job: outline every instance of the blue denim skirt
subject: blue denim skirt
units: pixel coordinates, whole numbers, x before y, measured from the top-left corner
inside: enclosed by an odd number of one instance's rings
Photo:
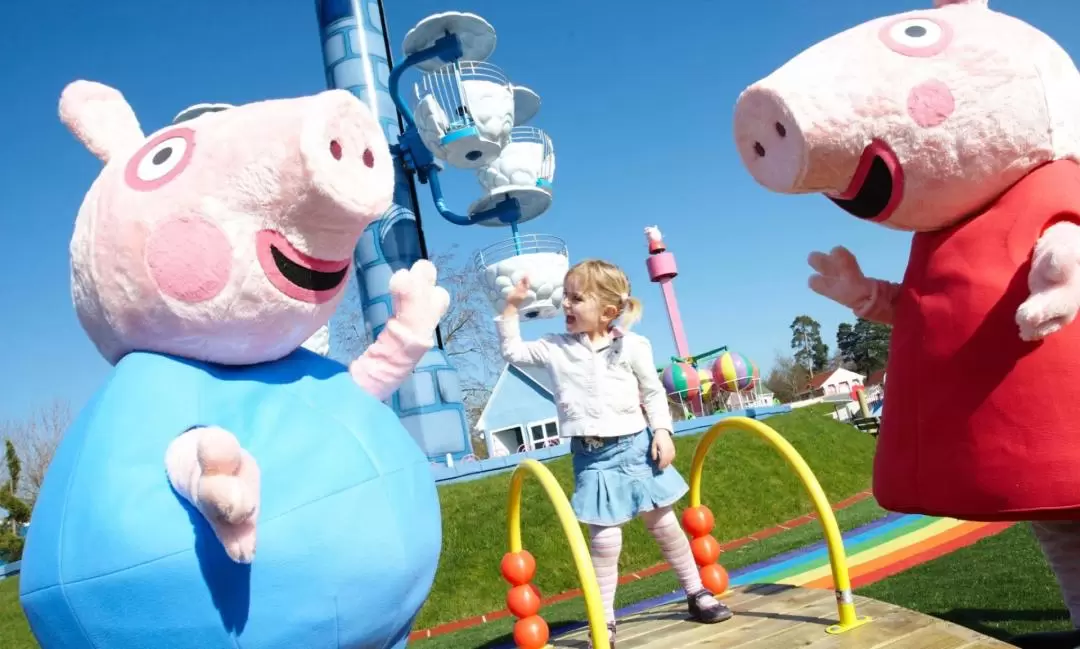
[[[571,449],[576,486],[570,504],[580,522],[600,526],[620,525],[631,520],[641,513],[674,504],[688,492],[688,484],[672,465],[661,471],[651,456],[652,435],[647,428],[637,434],[604,440],[605,444],[596,448],[591,447],[580,437],[572,438]]]

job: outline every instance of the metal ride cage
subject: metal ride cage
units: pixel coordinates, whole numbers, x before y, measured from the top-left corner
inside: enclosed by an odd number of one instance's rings
[[[490,101],[489,92],[494,89],[505,94],[505,102],[512,107],[513,91],[509,78],[497,65],[484,61],[455,61],[425,74],[414,87],[418,102],[415,115],[437,123],[443,132],[425,137],[425,145],[455,166],[468,168],[481,166],[497,157],[509,141],[509,127],[504,129],[500,119],[494,127],[483,120],[477,121],[477,113],[482,114]],[[464,140],[469,141],[468,152],[461,155],[448,156],[447,147]]]
[[[506,197],[490,209],[469,216],[457,214],[447,206],[438,176],[439,168],[435,161],[434,154],[428,149],[420,135],[413,112],[405,102],[401,90],[401,77],[408,70],[428,60],[437,59],[444,61],[457,62],[463,55],[461,40],[454,33],[446,33],[430,47],[408,55],[401,64],[392,68],[389,77],[390,94],[406,126],[397,143],[391,147],[392,153],[402,161],[407,172],[414,173],[421,184],[429,184],[433,201],[437,210],[444,219],[457,225],[470,225],[493,219],[509,225],[520,220],[520,204],[514,197]]]

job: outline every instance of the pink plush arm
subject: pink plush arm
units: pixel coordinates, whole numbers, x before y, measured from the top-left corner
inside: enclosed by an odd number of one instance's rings
[[[900,291],[900,285],[888,281],[868,278],[872,285],[870,295],[852,308],[856,316],[867,320],[884,324],[892,324],[896,299]]]
[[[401,384],[432,345],[431,337],[422,340],[396,318],[391,318],[374,343],[369,346],[362,355],[350,364],[349,369],[351,376],[360,387],[381,401],[389,397]]]

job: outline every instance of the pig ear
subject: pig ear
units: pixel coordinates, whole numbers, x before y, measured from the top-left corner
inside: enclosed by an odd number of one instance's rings
[[[61,94],[59,112],[61,120],[82,143],[95,155],[105,163],[114,155],[134,149],[145,139],[134,113],[120,92],[103,84],[78,79],[66,86]]]
[[[987,8],[989,0],[934,0],[934,8],[940,8],[949,5],[966,5]]]

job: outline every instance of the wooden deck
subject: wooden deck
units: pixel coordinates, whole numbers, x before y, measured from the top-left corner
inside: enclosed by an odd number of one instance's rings
[[[827,634],[825,629],[837,621],[836,599],[832,590],[808,589],[784,585],[763,584],[736,588],[723,599],[734,610],[734,617],[718,624],[706,625],[689,621],[684,601],[642,612],[620,620],[616,636],[616,649],[675,649],[683,647],[722,649],[790,649],[801,647],[816,649],[1000,649],[1014,646],[951,623],[869,598],[854,596],[858,615],[873,617],[869,623],[837,635]],[[589,630],[584,629],[553,639],[551,646],[560,649],[586,649]]]

